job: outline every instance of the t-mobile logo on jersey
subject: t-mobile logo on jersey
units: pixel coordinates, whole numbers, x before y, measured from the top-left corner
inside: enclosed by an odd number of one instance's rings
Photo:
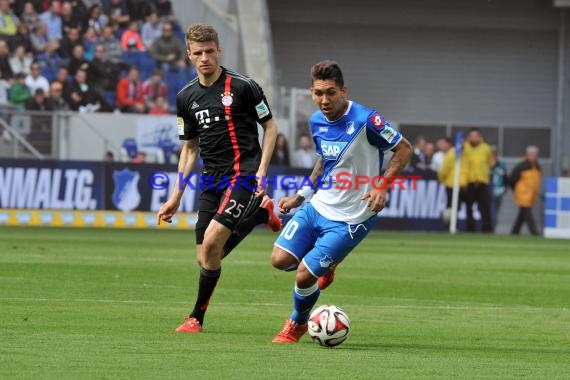
[[[206,109],[195,113],[195,116],[199,124],[203,126],[203,128],[208,128],[210,127],[209,122],[210,124],[211,120],[209,116],[209,110]]]

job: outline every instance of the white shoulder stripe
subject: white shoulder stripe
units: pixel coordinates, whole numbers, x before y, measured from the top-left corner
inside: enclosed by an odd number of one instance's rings
[[[177,93],[177,95],[184,91],[185,90],[189,87],[193,85],[198,81],[198,77],[197,77],[192,80]]]

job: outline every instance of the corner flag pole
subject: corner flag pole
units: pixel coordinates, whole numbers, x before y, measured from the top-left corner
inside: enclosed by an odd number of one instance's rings
[[[458,132],[455,137],[455,162],[454,181],[452,195],[451,213],[449,230],[451,234],[455,234],[457,225],[457,218],[459,195],[459,189],[460,167],[462,147],[463,137],[463,132]]]

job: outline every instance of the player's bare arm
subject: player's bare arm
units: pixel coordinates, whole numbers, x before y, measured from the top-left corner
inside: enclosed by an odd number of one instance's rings
[[[303,202],[305,198],[298,193],[292,196],[281,198],[278,205],[280,212],[286,214],[293,208],[299,207]],[[317,190],[319,177],[323,175],[324,164],[323,159],[320,155],[317,160],[310,176],[310,180],[313,186]]]
[[[277,124],[273,117],[272,119],[268,120],[261,125],[264,131],[262,146],[262,154],[260,164],[256,176],[258,178],[256,196],[261,197],[265,195],[266,191],[263,187],[263,177],[267,176],[267,171],[269,166],[270,160],[272,156],[276,141],[277,133]]]
[[[385,206],[387,199],[387,192],[394,177],[400,174],[402,171],[410,161],[413,154],[413,149],[409,141],[402,137],[402,140],[392,150],[394,154],[393,155],[389,162],[383,178],[381,178],[377,184],[378,190],[374,189],[364,194],[362,200],[368,200],[368,207],[374,212],[380,212]]]
[[[195,139],[188,140],[181,143],[180,157],[178,167],[178,172],[183,174],[183,178],[187,178],[194,168],[199,154],[198,142],[198,138],[193,138]],[[186,187],[186,182],[179,186],[179,181],[180,175],[178,175],[175,184],[174,189],[168,201],[162,205],[157,214],[157,225],[162,220],[170,223],[180,204],[180,202]]]

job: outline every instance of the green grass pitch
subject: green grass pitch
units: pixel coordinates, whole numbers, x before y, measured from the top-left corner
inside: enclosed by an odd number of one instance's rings
[[[318,304],[335,304],[345,309],[352,321],[351,337],[336,349],[323,349],[305,337],[297,345],[279,345],[270,343],[290,312],[294,274],[277,271],[269,265],[269,255],[276,235],[258,230],[224,261],[223,273],[206,317],[205,332],[195,335],[174,333],[194,302],[198,271],[194,256],[194,240],[192,231],[64,229],[0,227],[0,379],[298,379],[321,378],[357,379],[388,378],[570,378],[570,242],[523,237],[374,232],[339,267],[335,284],[323,292]]]

